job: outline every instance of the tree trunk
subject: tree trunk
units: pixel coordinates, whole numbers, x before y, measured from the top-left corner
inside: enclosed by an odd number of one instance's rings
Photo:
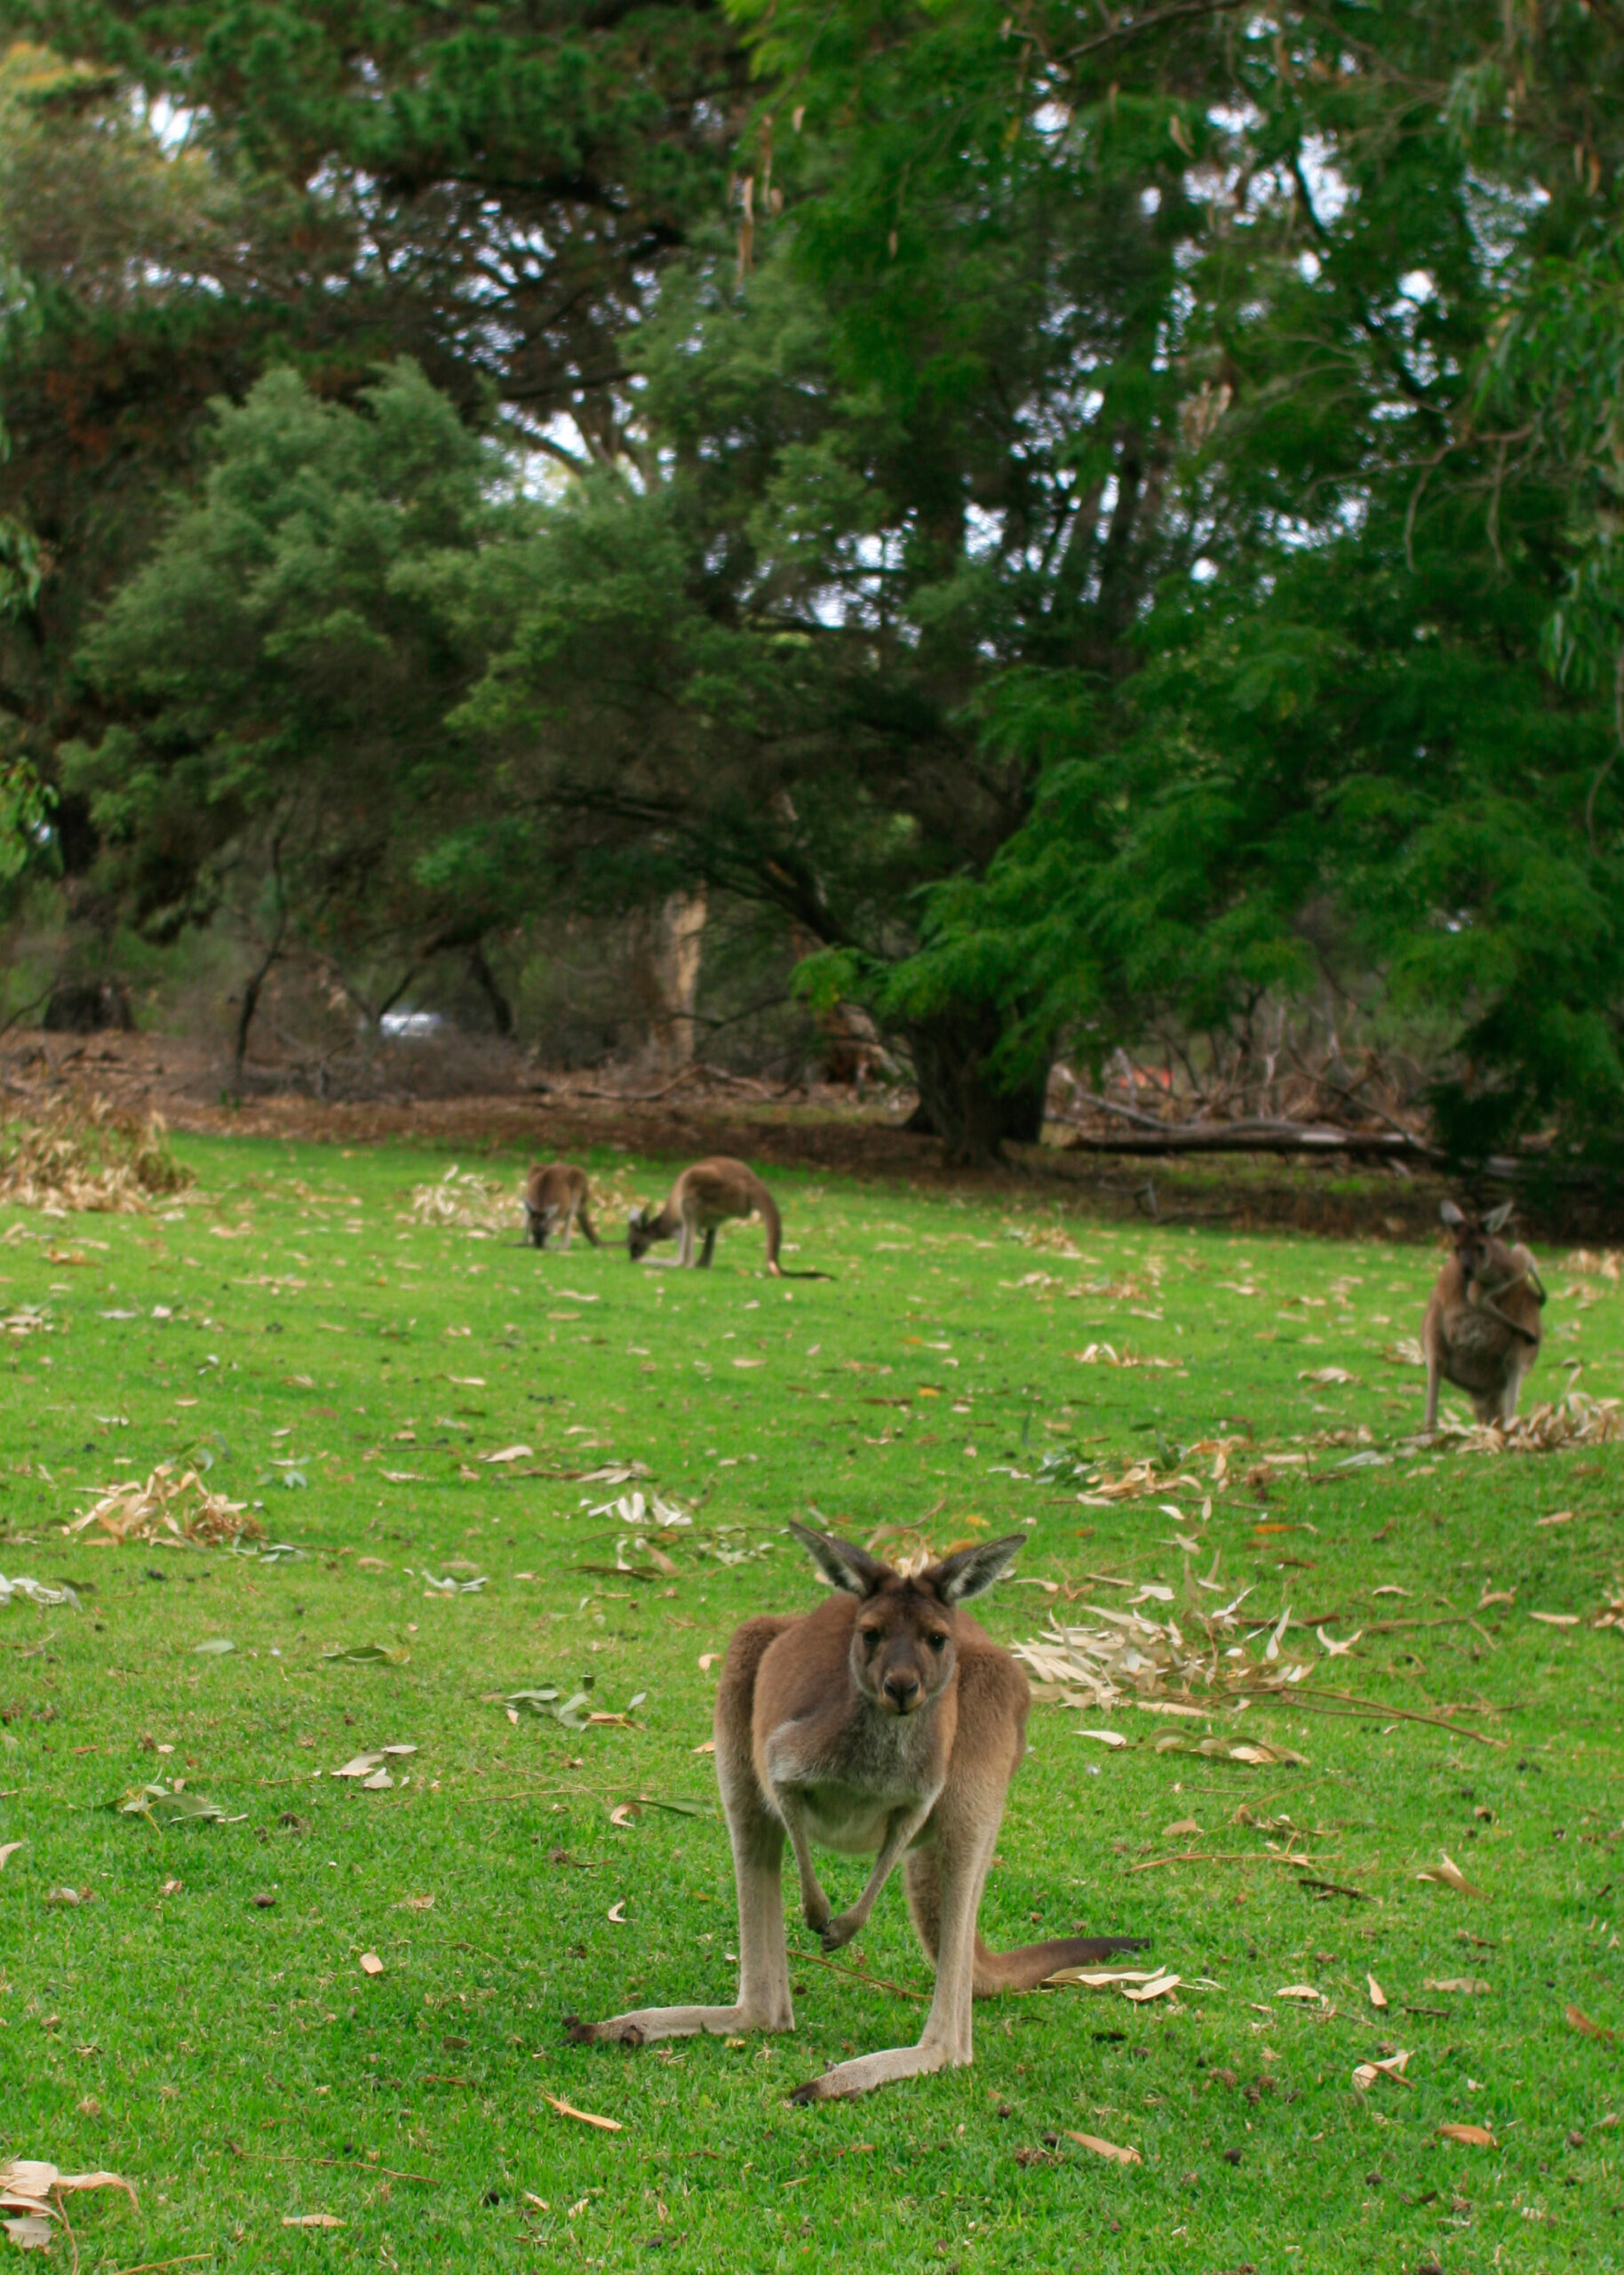
[[[1040,1138],[1048,1076],[1047,1054],[1040,1069],[1014,1085],[1000,1082],[990,1070],[989,1061],[1002,1036],[1002,1024],[996,1008],[982,1004],[911,1025],[905,1031],[919,1093],[919,1105],[907,1127],[943,1138],[951,1163],[973,1166],[999,1158],[1006,1142],[1031,1143]]]
[[[706,913],[705,895],[702,892],[671,894],[658,909],[638,917],[633,938],[633,983],[647,1014],[649,1056],[657,1071],[676,1073],[691,1063],[695,1054],[695,1014]]]
[[[482,941],[475,940],[466,951],[466,968],[470,977],[484,995],[491,1013],[496,1032],[502,1038],[510,1039],[514,1032],[515,1023],[513,1010],[484,953]]]

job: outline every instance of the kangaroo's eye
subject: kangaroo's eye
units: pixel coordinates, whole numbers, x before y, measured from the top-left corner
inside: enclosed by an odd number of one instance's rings
[[[927,1639],[930,1648],[934,1652],[940,1653],[944,1649],[948,1639],[944,1632],[932,1632]]]
[[[865,1628],[858,1630],[866,1648],[872,1651],[880,1639],[880,1631],[873,1628]]]

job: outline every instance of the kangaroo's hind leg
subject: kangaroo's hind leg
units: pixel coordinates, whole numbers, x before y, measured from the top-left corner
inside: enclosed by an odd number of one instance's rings
[[[768,1645],[787,1621],[762,1617],[747,1623],[734,1636],[718,1696],[715,1720],[717,1772],[732,1846],[739,1913],[739,1984],[736,2000],[727,2006],[692,2005],[634,2010],[593,2024],[567,2017],[565,2030],[577,2042],[613,2041],[637,2047],[655,2040],[707,2032],[726,2035],[760,2031],[783,2032],[794,2029],[781,1882],[784,1828],[767,1808],[757,1782],[751,1753],[751,1718],[755,1671]]]

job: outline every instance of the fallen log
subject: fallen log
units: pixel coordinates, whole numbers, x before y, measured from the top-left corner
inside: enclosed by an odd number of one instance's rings
[[[1426,1168],[1441,1168],[1445,1159],[1439,1150],[1402,1131],[1341,1130],[1333,1126],[1266,1122],[1143,1125],[1135,1119],[1135,1126],[1112,1133],[1076,1132],[1064,1149],[1122,1155],[1158,1156],[1180,1153],[1259,1153],[1318,1155],[1342,1153],[1363,1159],[1413,1161]],[[1509,1161],[1490,1163],[1491,1174],[1526,1174],[1528,1165]]]

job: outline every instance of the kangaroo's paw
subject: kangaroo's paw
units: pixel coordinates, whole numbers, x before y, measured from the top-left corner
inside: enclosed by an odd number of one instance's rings
[[[853,1940],[865,1923],[864,1919],[850,1912],[827,1920],[820,1931],[821,1945],[826,1955],[844,1947]]]
[[[853,2097],[891,2082],[969,2062],[970,2056],[967,2049],[957,2063],[943,2046],[920,2046],[881,2051],[836,2064],[789,2094],[790,2104],[804,2106],[825,2101]]]
[[[710,2033],[719,2035],[744,2034],[763,2030],[784,2030],[793,2028],[792,2016],[780,2019],[736,2005],[726,2007],[693,2006],[636,2010],[592,2024],[572,2016],[565,2018],[564,2030],[571,2043],[617,2043],[634,2048],[664,2039]]]

